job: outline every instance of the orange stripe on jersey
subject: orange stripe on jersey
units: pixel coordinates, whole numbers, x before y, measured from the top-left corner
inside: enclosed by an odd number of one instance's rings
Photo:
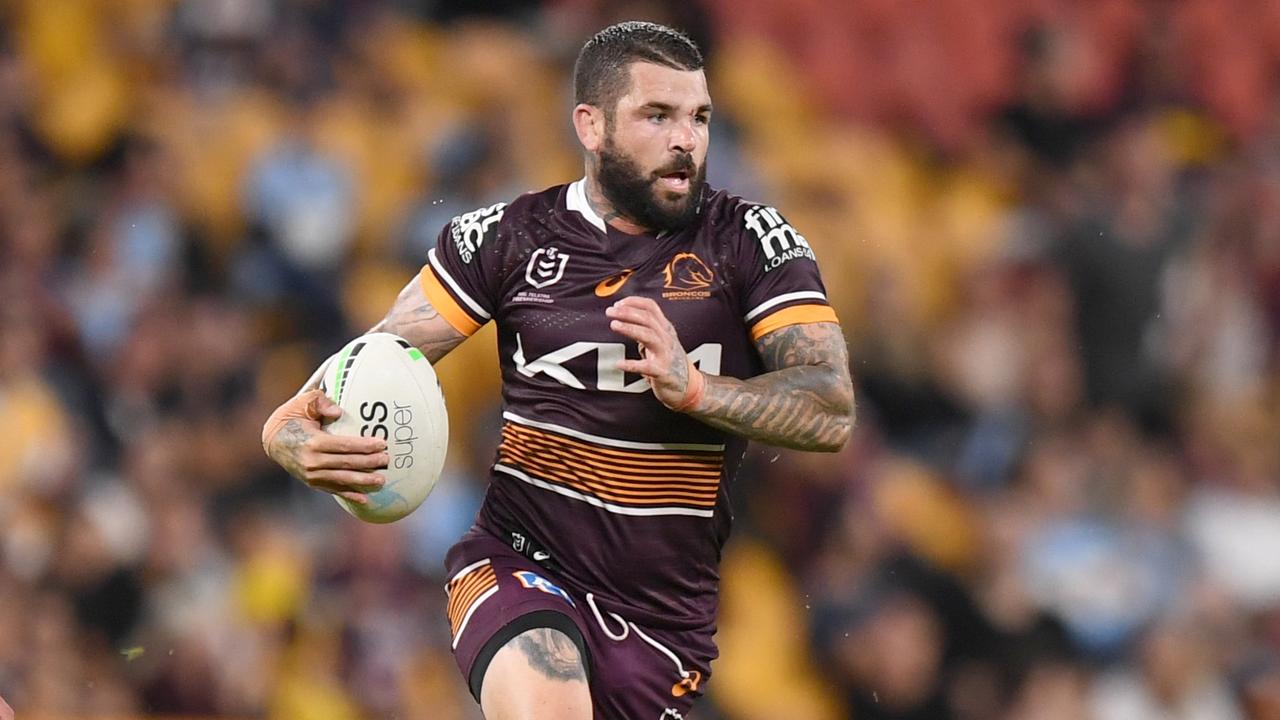
[[[623,480],[648,482],[652,479],[678,477],[684,480],[695,480],[702,477],[701,484],[718,485],[721,469],[718,463],[682,463],[670,461],[645,465],[616,460],[615,458],[598,456],[570,447],[565,447],[546,439],[508,432],[504,429],[503,440],[517,447],[561,457],[601,471],[605,475]]]
[[[470,336],[480,329],[481,325],[474,320],[451,296],[437,277],[430,265],[425,264],[419,274],[420,284],[427,298],[431,304],[454,329],[466,336]]]
[[[492,565],[485,565],[450,583],[447,588],[448,602],[446,611],[450,622],[451,634],[456,636],[467,614],[479,598],[497,585],[496,575]]]
[[[531,449],[551,453],[574,460],[588,466],[600,469],[607,475],[622,480],[640,481],[646,483],[674,478],[686,481],[701,479],[702,484],[717,485],[722,471],[722,460],[721,456],[686,456],[683,460],[645,461],[643,453],[602,453],[584,444],[574,445],[553,434],[540,431],[529,432],[509,425],[503,429],[503,441],[518,441]]]
[[[493,570],[490,568],[486,570],[479,570],[473,576],[456,586],[450,594],[447,612],[455,625],[459,622],[464,615],[467,608],[473,603],[475,599],[496,582]]]
[[[718,487],[718,483],[710,482],[693,483],[682,478],[675,482],[629,482],[617,480],[593,468],[585,466],[572,460],[546,453],[529,453],[516,446],[508,444],[503,446],[503,456],[508,460],[508,464],[554,468],[566,474],[576,481],[621,493],[651,494],[656,493],[686,493],[696,496],[714,495]]]
[[[831,307],[824,305],[805,304],[788,307],[770,314],[757,321],[751,331],[753,340],[757,340],[775,330],[792,325],[822,322],[838,323],[838,319]]]
[[[664,451],[632,450],[610,447],[545,430],[509,422],[504,425],[503,432],[510,431],[522,436],[540,438],[553,443],[588,451],[593,455],[600,455],[619,462],[630,461],[648,467],[659,461],[671,461],[719,468],[723,462],[720,450],[688,451],[684,453],[675,453]]]
[[[700,497],[690,497],[686,494],[667,493],[656,497],[641,497],[601,488],[590,482],[585,482],[569,473],[541,463],[512,464],[499,460],[500,464],[523,470],[545,481],[559,484],[579,492],[604,500],[636,507],[656,506],[661,507],[679,506],[684,507],[713,508],[715,504],[715,494],[705,494]]]
[[[540,429],[509,423],[503,428],[498,461],[503,465],[523,470],[540,478],[607,501],[639,507],[670,506],[713,508],[717,500],[723,461],[721,454],[685,454],[637,451],[606,447]]]
[[[535,470],[540,474],[552,475],[556,478],[588,490],[613,493],[619,497],[631,497],[637,500],[651,499],[655,496],[666,497],[682,496],[689,500],[704,501],[715,496],[716,486],[701,488],[667,484],[651,486],[620,484],[605,479],[567,463],[550,458],[544,459],[534,455],[525,455],[509,452],[509,445],[507,450],[500,450],[500,461],[507,465]]]

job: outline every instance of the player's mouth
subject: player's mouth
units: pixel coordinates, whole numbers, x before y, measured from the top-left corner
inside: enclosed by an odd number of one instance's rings
[[[684,170],[676,171],[660,175],[658,179],[661,184],[667,189],[673,191],[683,193],[688,191],[691,177],[691,173]]]

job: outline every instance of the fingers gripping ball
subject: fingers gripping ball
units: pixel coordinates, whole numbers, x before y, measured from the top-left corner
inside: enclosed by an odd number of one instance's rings
[[[434,368],[421,352],[399,336],[388,333],[374,333],[359,337],[347,344],[330,362],[324,373],[320,388],[342,411],[341,416],[325,428],[332,434],[382,438],[387,442],[388,466],[383,472],[387,480],[382,488],[369,494],[367,505],[358,505],[335,495],[336,500],[349,513],[367,522],[384,523],[402,519],[419,506],[435,486],[443,469],[448,443],[448,420],[442,392]]]

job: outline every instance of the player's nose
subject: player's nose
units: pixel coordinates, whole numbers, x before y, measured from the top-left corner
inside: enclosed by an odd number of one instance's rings
[[[692,153],[697,144],[697,135],[690,122],[674,123],[669,139],[669,149],[681,153]]]

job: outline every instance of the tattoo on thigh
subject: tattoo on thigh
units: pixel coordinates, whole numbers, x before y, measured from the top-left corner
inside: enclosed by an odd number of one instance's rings
[[[563,681],[586,680],[583,664],[578,648],[570,638],[560,631],[547,628],[536,628],[518,635],[514,640],[515,647],[520,650],[529,662],[530,666],[550,679]]]

